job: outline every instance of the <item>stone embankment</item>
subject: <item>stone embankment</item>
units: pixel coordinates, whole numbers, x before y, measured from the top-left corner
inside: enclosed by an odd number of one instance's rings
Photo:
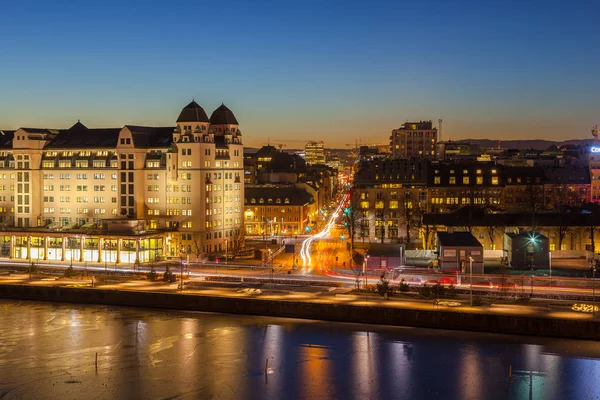
[[[397,307],[388,307],[381,304],[370,304],[360,305],[310,301],[282,300],[170,293],[159,292],[37,286],[17,284],[2,284],[0,288],[0,298],[84,304],[99,304],[117,306],[128,306],[201,311],[206,312],[226,313],[323,320],[342,322],[404,326],[512,334],[557,337],[576,339],[597,340],[600,336],[600,321],[590,318],[551,318],[547,316],[529,315],[509,315],[494,313],[486,313],[481,308],[475,312],[456,310],[412,309]]]

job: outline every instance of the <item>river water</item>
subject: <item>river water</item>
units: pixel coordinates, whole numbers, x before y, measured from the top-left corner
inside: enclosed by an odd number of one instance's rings
[[[595,399],[600,397],[600,346],[593,342],[488,334],[231,315],[129,308],[42,303],[0,300],[0,399],[362,399]],[[509,368],[512,364],[512,376],[509,380]]]

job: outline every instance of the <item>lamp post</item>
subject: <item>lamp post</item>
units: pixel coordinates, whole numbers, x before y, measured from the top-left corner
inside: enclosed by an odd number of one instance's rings
[[[366,267],[368,262],[369,255],[367,255],[364,257],[363,268],[363,274],[365,282],[365,287],[364,285],[365,291],[365,302],[367,299],[367,295],[368,279],[366,271]]]
[[[32,241],[31,237],[29,237],[28,240],[29,245],[28,254],[29,261],[30,265],[29,270],[29,280],[32,280],[32,275],[33,263],[31,255]]]
[[[473,281],[472,277],[473,271],[473,263],[474,259],[470,256],[469,258],[470,266],[470,305],[472,308],[473,304]]]
[[[70,263],[71,268],[73,265],[73,257],[74,247],[73,243],[74,239],[71,237],[68,238],[69,242],[69,246],[71,250]]]
[[[591,265],[592,273],[592,315],[595,315],[595,282],[596,262],[598,262],[594,259],[592,259],[592,267]]]
[[[185,253],[185,248],[182,246],[180,250],[180,267],[181,271],[180,276],[180,290],[183,290],[184,286],[183,279],[183,264],[184,264],[183,260],[183,256]]]
[[[104,252],[105,270],[105,275],[107,272],[107,265],[108,259],[107,261],[108,254],[107,256],[109,245],[109,243],[105,241],[104,244]]]

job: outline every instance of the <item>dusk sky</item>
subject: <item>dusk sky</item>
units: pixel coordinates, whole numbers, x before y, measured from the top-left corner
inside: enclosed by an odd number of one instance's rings
[[[117,127],[127,124],[172,126],[182,107],[194,98],[210,114],[223,101],[237,116],[247,146],[257,146],[267,142],[301,148],[307,139],[325,140],[326,147],[341,147],[360,138],[363,143],[387,142],[391,130],[410,120],[444,118],[444,139],[480,138],[499,139],[562,139],[591,138],[590,128],[600,121],[600,1],[585,1],[352,1],[348,0],[201,1],[116,1],[88,2],[32,0],[0,2],[0,129],[13,129],[21,126],[65,128],[79,119],[89,127]]]

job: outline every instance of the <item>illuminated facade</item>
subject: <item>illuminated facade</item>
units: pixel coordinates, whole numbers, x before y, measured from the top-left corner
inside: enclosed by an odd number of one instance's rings
[[[309,141],[305,146],[305,157],[306,163],[310,165],[319,164],[325,164],[326,162],[325,154],[324,149],[324,141]]]
[[[438,132],[437,128],[433,128],[432,121],[421,121],[419,122],[406,122],[400,128],[392,130],[390,138],[390,144],[393,158],[408,158],[412,157],[427,158],[434,158],[437,145],[437,136]]]
[[[313,196],[304,190],[291,185],[258,185],[247,187],[245,193],[245,223],[246,235],[295,235],[304,233],[311,222],[317,218],[318,211]]]
[[[63,254],[74,260],[85,259],[65,245],[87,232],[89,241],[94,234],[99,242],[80,243],[83,252],[88,247],[98,249],[98,261],[102,260],[103,243],[117,251],[118,244],[105,237],[113,231],[100,228],[104,221],[129,219],[144,220],[144,227],[134,235],[135,249],[151,248],[162,256],[179,256],[182,251],[195,254],[199,258],[204,254],[224,251],[227,241],[230,250],[243,245],[243,145],[238,123],[231,110],[222,104],[208,117],[202,107],[193,101],[182,110],[174,127],[151,127],[127,125],[122,128],[91,129],[79,122],[68,129],[21,128],[15,131],[4,131],[0,137],[0,226],[10,238],[12,257],[23,258],[23,245],[18,246],[15,241],[26,241],[33,257],[33,247],[46,248],[42,258],[64,259]],[[138,240],[152,240],[161,237],[160,242],[138,244]],[[117,256],[106,253],[106,257],[116,260]],[[132,262],[130,256],[119,262]],[[131,243],[125,242],[122,246],[131,247]],[[26,238],[29,230],[33,239]]]

